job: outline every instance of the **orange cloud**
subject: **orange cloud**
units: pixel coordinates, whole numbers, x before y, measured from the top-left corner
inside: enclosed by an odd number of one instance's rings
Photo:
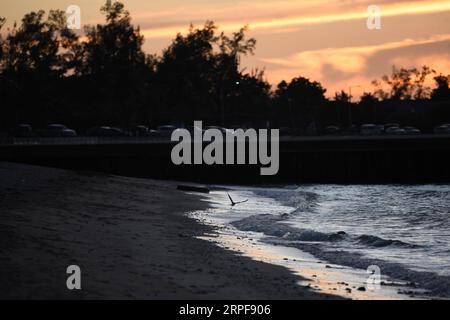
[[[435,35],[427,39],[406,39],[401,41],[378,44],[378,45],[352,47],[334,48],[327,48],[316,50],[312,50],[304,51],[287,58],[260,59],[267,63],[278,65],[286,67],[312,69],[316,70],[325,64],[331,64],[337,69],[344,72],[357,72],[362,70],[365,66],[365,61],[368,56],[380,51],[401,48],[416,45],[421,45],[450,40],[450,34],[444,34],[440,35]]]
[[[334,22],[367,19],[367,13],[364,6],[360,5],[347,6],[344,12],[333,1],[320,1],[320,6],[312,3],[308,3],[311,8],[316,10],[307,10],[306,3],[302,1],[302,6],[295,5],[290,2],[272,2],[266,5],[266,12],[260,16],[256,16],[251,14],[249,18],[242,17],[235,13],[226,10],[219,14],[207,7],[198,11],[194,11],[184,23],[179,22],[172,24],[165,22],[164,26],[144,27],[142,31],[146,38],[159,38],[170,37],[183,30],[186,30],[187,24],[191,22],[204,22],[203,17],[212,18],[219,18],[221,30],[228,31],[236,30],[248,23],[253,31],[270,31],[307,25],[329,23]],[[450,11],[450,1],[413,1],[408,3],[403,2],[383,3],[380,5],[382,13],[382,17],[387,17],[407,15],[416,15]],[[243,8],[240,4],[238,7],[240,12],[252,12],[251,7]],[[267,12],[275,3],[277,7],[270,17]],[[302,11],[302,14],[292,15],[295,11]],[[325,7],[328,14],[320,14],[317,12],[323,12]],[[253,8],[258,12],[261,12],[257,8]],[[300,8],[305,8],[304,13]]]
[[[422,65],[427,65],[443,72],[450,72],[449,54],[436,52],[432,49],[420,52],[416,50],[416,54],[404,57],[404,53],[410,51],[412,47],[431,46],[441,43],[447,43],[450,39],[450,34],[441,34],[422,39],[405,39],[401,41],[383,43],[376,45],[311,50],[303,51],[285,58],[269,58],[261,60],[269,65],[270,74],[269,81],[276,83],[284,79],[289,79],[302,75],[322,82],[328,89],[328,95],[332,96],[334,92],[356,84],[361,86],[360,93],[356,92],[355,96],[360,95],[364,89],[368,90],[373,76],[367,69],[380,70],[376,77],[380,77],[383,72],[389,72],[388,68],[394,65],[405,67],[418,67]],[[371,66],[372,62],[377,65]]]

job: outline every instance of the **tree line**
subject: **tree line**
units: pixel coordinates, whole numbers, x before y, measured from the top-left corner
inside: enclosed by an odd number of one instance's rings
[[[131,16],[122,3],[108,1],[100,10],[105,16],[105,23],[85,27],[82,37],[67,28],[64,11],[52,10],[47,14],[42,10],[26,14],[20,23],[0,34],[0,128],[8,128],[20,123],[29,123],[37,127],[52,123],[63,123],[78,129],[101,125],[125,127],[142,124],[154,127],[161,124],[190,125],[196,119],[210,125],[262,127],[288,127],[301,134],[316,133],[330,125],[348,128],[355,124],[397,122],[430,130],[434,125],[450,122],[450,75],[439,74],[425,66],[419,69],[393,68],[392,74],[375,81],[373,92],[365,92],[359,102],[353,102],[349,92],[338,92],[331,100],[325,97],[326,89],[318,82],[300,76],[288,81],[281,81],[274,89],[265,79],[264,70],[246,70],[240,63],[242,56],[255,54],[256,40],[248,37],[246,26],[228,36],[220,31],[213,21],[208,21],[200,28],[191,27],[186,35],[178,34],[168,47],[159,55],[145,53],[142,48],[144,40],[139,28],[132,24]],[[433,77],[435,85],[431,88],[426,85],[428,77]],[[0,32],[7,20],[0,17]]]

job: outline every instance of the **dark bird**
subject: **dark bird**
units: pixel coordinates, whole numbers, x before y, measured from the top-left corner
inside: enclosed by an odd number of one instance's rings
[[[248,199],[244,200],[245,201],[234,202],[230,195],[229,194],[228,192],[227,194],[231,202],[231,206],[234,206],[238,204],[244,203],[248,201]]]

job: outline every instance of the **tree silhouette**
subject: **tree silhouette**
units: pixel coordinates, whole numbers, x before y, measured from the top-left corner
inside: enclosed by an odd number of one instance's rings
[[[392,69],[392,73],[390,76],[384,75],[379,82],[379,80],[374,80],[373,83],[376,86],[375,95],[382,100],[390,99],[394,101],[417,99],[424,99],[430,96],[430,88],[425,85],[425,81],[429,74],[435,73],[435,71],[424,65],[421,69],[413,68],[409,69],[403,68],[398,69],[394,66]],[[388,87],[387,92],[383,88],[383,84]]]
[[[146,56],[142,49],[143,37],[140,33],[139,27],[134,27],[131,23],[131,18],[128,11],[126,11],[122,3],[108,1],[100,10],[105,16],[107,22],[103,25],[89,26],[85,28],[87,40],[82,43],[82,62],[77,72],[83,79],[85,83],[83,90],[87,91],[91,101],[90,106],[96,114],[94,122],[98,124],[106,123],[125,126],[138,120],[140,111],[144,106],[145,100],[142,98],[146,89],[146,82],[144,78],[149,71],[146,64]]]
[[[247,126],[260,127],[265,127],[267,121],[272,120],[270,115],[271,97],[271,86],[264,78],[264,70],[258,70],[256,69],[249,73],[245,73],[241,72],[236,82],[232,84],[231,88],[228,88],[226,113],[228,122],[235,125],[240,124],[246,124]]]
[[[278,84],[278,87],[275,93],[275,99],[279,101],[277,103],[288,107],[289,112],[293,119],[292,123],[296,128],[300,128],[303,132],[307,131],[307,128],[315,125],[316,117],[318,108],[326,103],[326,99],[324,95],[326,91],[319,82],[313,81],[303,77],[293,78],[290,83],[283,81]]]
[[[342,127],[347,127],[351,125],[353,120],[352,119],[351,100],[351,96],[344,91],[342,89],[340,92],[336,92],[332,104],[334,105],[335,111],[337,115],[337,123]]]
[[[2,17],[0,17],[0,61],[2,61],[3,57],[3,38],[1,32],[2,29],[6,21],[6,19]]]
[[[215,34],[217,27],[211,22],[207,22],[203,28],[196,29],[191,25],[189,32],[186,36],[178,34],[170,46],[164,51],[161,59],[157,66],[157,73],[156,77],[158,90],[156,89],[158,110],[164,120],[172,119],[172,121],[184,122],[193,121],[200,113],[207,117],[209,108],[209,114],[218,112],[217,105],[213,98],[214,89],[215,65],[216,63],[213,51],[213,46],[218,39]]]
[[[211,21],[207,21],[202,28],[194,28],[192,24],[186,36],[178,34],[170,46],[164,51],[161,59],[156,65],[156,77],[157,95],[156,104],[163,119],[169,119],[180,122],[191,122],[196,119],[203,119],[208,122],[215,123],[225,123],[224,115],[230,113],[229,107],[231,102],[238,96],[243,96],[239,92],[242,84],[251,78],[257,81],[257,77],[242,73],[239,69],[239,56],[253,53],[256,41],[252,39],[246,39],[245,33],[247,29],[243,28],[229,37],[223,33],[217,34],[217,26]],[[261,82],[253,81],[259,86]]]
[[[445,76],[441,74],[435,77],[434,78],[434,79],[436,83],[436,88],[432,91],[431,96],[432,99],[438,101],[449,101],[450,99],[450,90],[449,86],[450,80],[450,75]]]
[[[256,44],[256,40],[253,38],[247,39],[245,34],[248,29],[246,26],[233,34],[231,38],[227,36],[222,32],[219,38],[219,42],[220,54],[216,55],[217,65],[216,81],[218,88],[218,92],[221,117],[221,124],[225,126],[225,113],[228,113],[225,107],[229,99],[235,91],[240,91],[241,97],[244,80],[252,80],[255,85],[261,89],[260,85],[264,86],[262,82],[263,73],[251,76],[247,73],[244,77],[239,70],[240,59],[240,55],[254,54]],[[249,82],[244,81],[248,86]]]
[[[377,98],[373,93],[366,92],[365,91],[361,97],[359,104],[361,115],[362,120],[363,122],[367,122],[378,123],[379,120],[378,115],[379,100]]]
[[[58,111],[58,86],[61,80],[70,70],[73,65],[74,54],[71,46],[77,42],[77,37],[66,27],[64,11],[51,10],[46,18],[43,10],[25,15],[19,28],[16,23],[2,44],[1,77],[4,98],[8,101],[9,108],[6,112],[8,120],[17,122],[32,119],[42,122],[52,114]]]
[[[339,103],[345,104],[350,103],[351,99],[350,95],[345,92],[346,91],[341,90],[340,92],[336,92],[334,97],[334,101],[338,102]]]

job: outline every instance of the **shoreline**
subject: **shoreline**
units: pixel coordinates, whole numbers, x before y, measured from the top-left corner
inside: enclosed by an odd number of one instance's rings
[[[281,214],[284,210],[291,211],[295,209],[278,204],[274,207],[269,203],[274,200],[270,198],[265,199],[244,187],[226,187],[214,186],[211,194],[207,195],[213,207],[205,211],[194,212],[191,216],[203,224],[215,227],[218,233],[213,236],[205,236],[201,238],[210,241],[224,248],[229,248],[255,260],[285,267],[304,279],[299,283],[317,292],[334,295],[348,299],[365,300],[419,300],[440,299],[444,297],[431,295],[425,287],[411,286],[407,280],[382,274],[379,286],[367,286],[368,274],[367,270],[319,257],[312,252],[283,242],[269,241],[270,235],[260,231],[241,230],[233,223],[252,216],[257,216],[261,209],[264,213],[268,205],[274,215]],[[250,208],[242,207],[242,211],[233,209],[229,205],[226,190],[238,199],[249,199],[247,204]]]
[[[198,237],[215,233],[212,227],[205,226],[186,216],[188,212],[207,209],[207,205],[201,196],[189,194],[176,190],[176,183],[87,172],[79,172],[26,165],[0,162],[0,204],[2,208],[0,224],[0,261],[0,277],[0,299],[224,299],[331,299],[340,297],[318,293],[297,284],[303,280],[299,275],[284,267],[253,260],[236,252],[221,248]],[[66,267],[73,264],[79,265],[82,273],[81,283],[82,289],[70,291],[66,286]]]

